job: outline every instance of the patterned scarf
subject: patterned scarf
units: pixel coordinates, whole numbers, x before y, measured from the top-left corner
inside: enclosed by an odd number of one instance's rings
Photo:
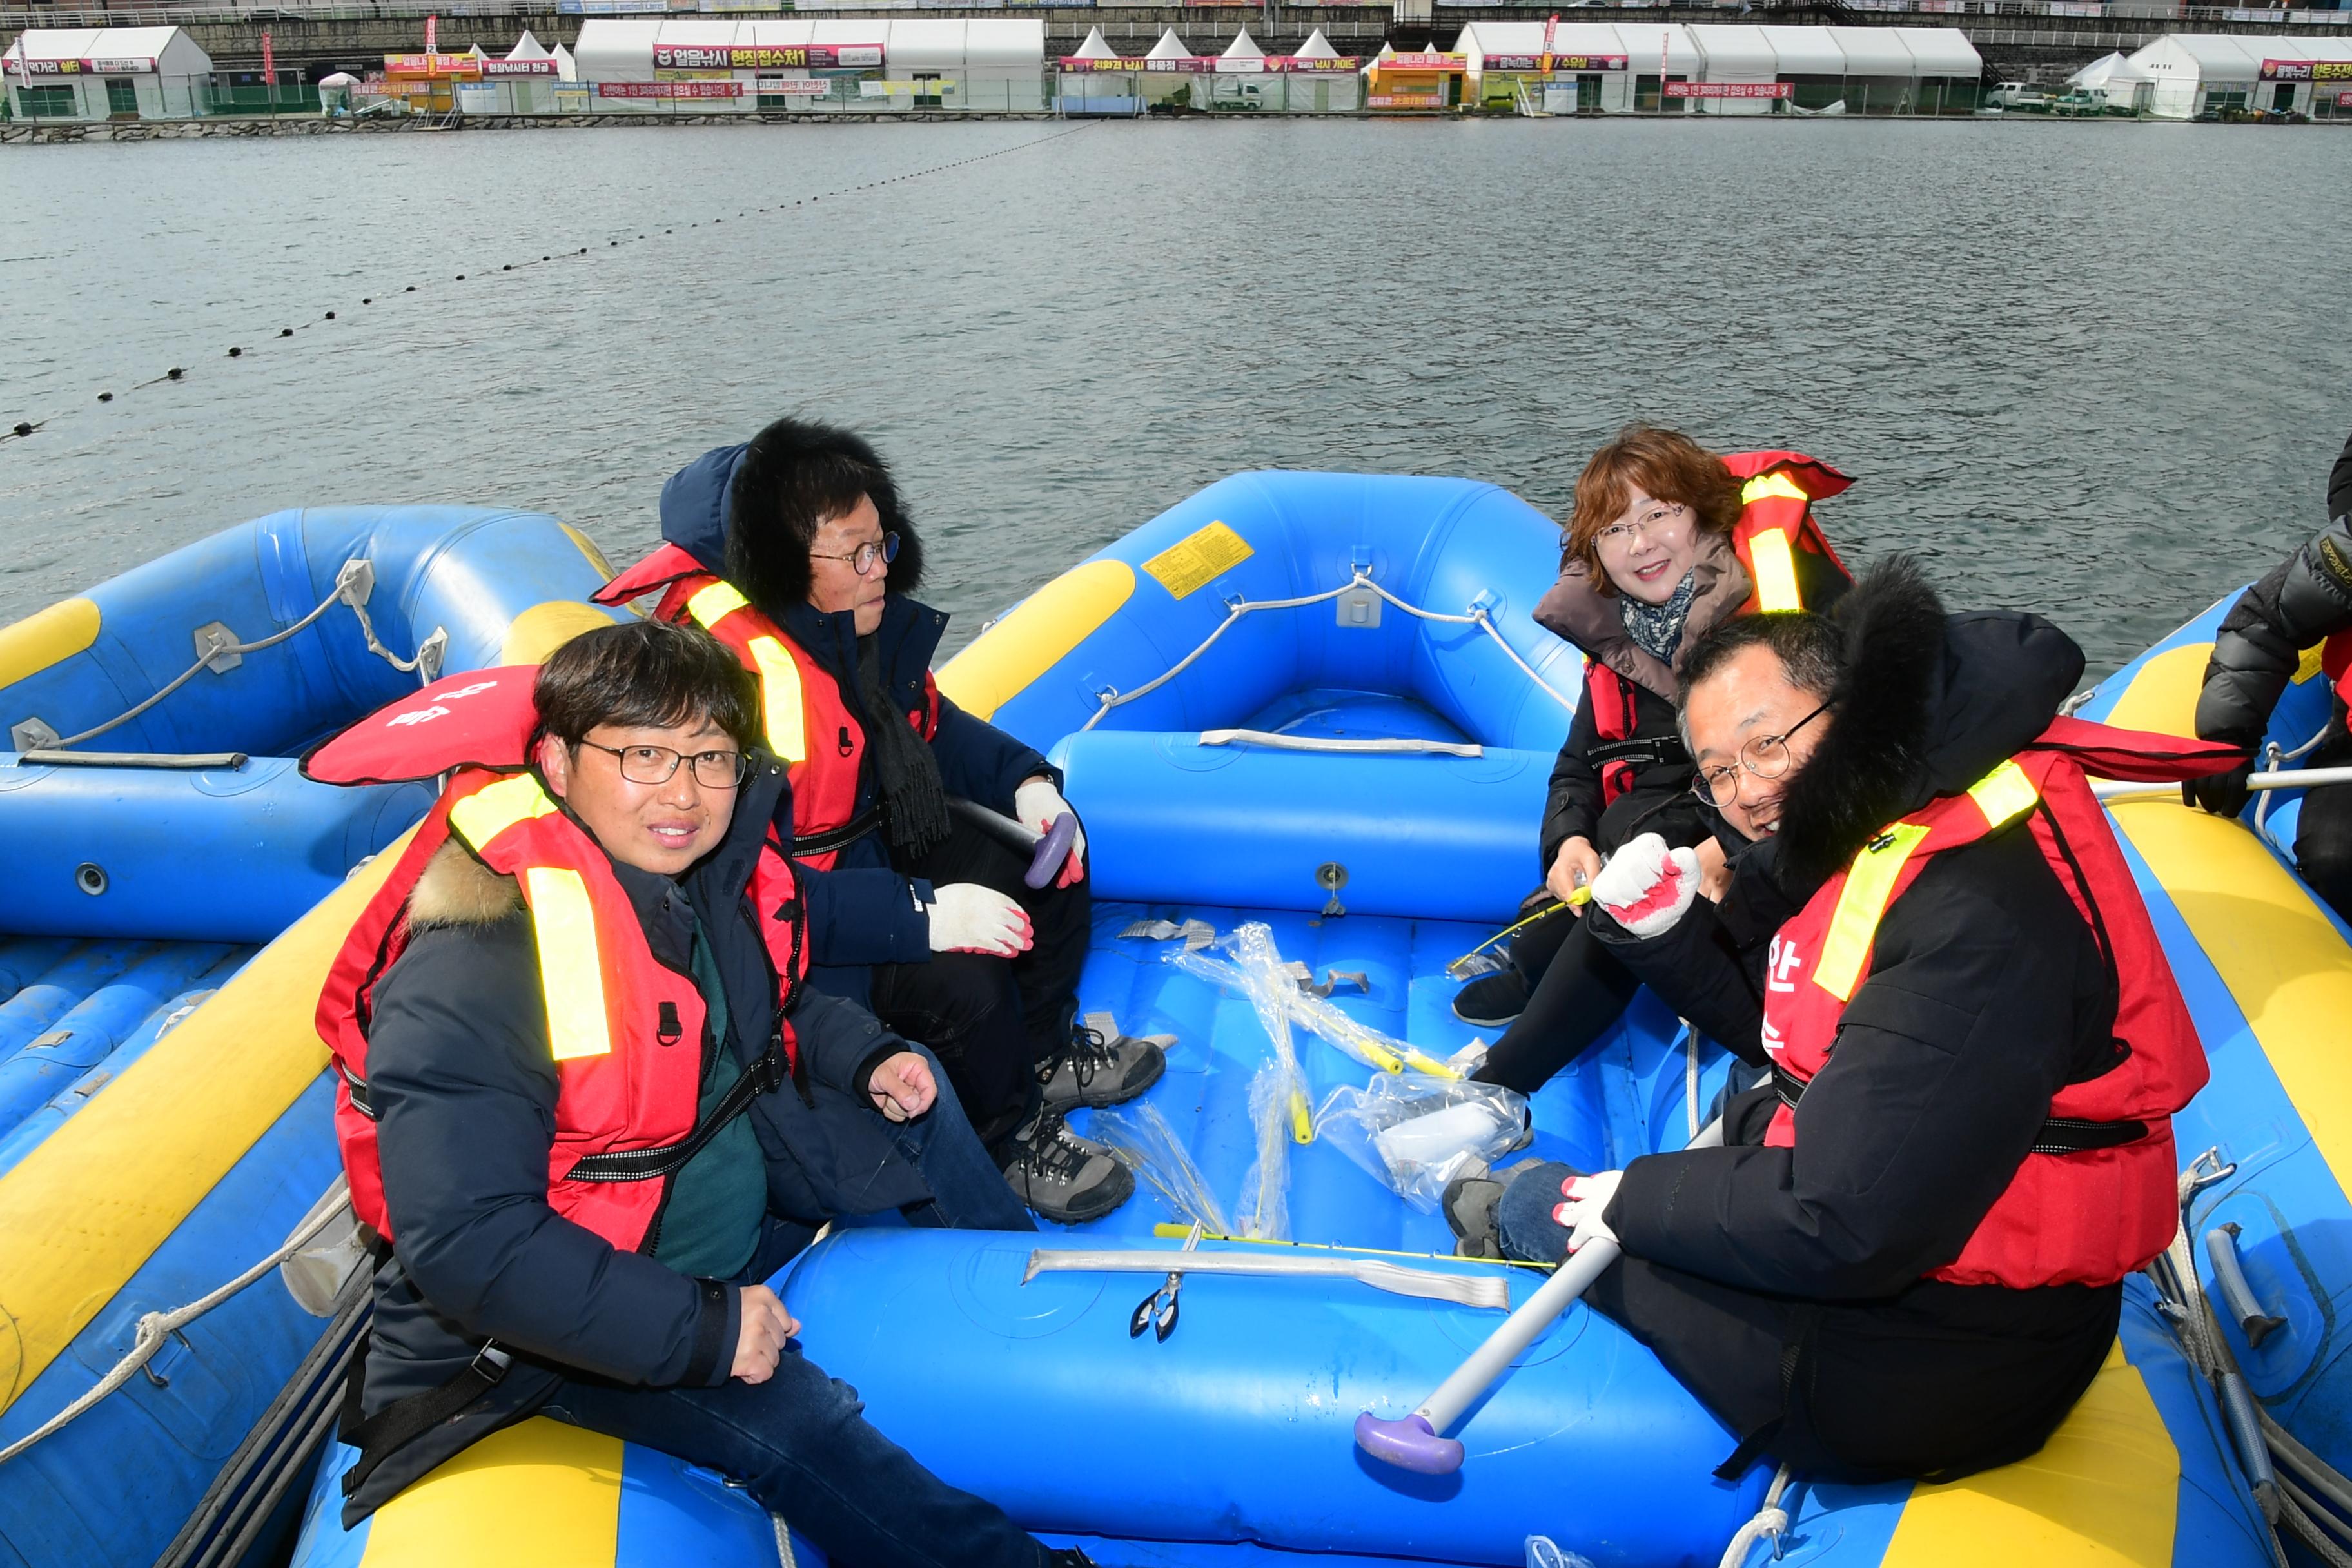
[[[1670,668],[1683,634],[1685,621],[1696,594],[1696,570],[1686,574],[1667,601],[1658,605],[1644,604],[1622,592],[1618,596],[1621,620],[1628,635],[1643,649]]]

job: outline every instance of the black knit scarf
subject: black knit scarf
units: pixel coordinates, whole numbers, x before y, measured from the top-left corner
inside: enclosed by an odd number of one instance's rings
[[[908,722],[884,686],[876,638],[870,635],[858,638],[858,684],[870,721],[868,737],[878,782],[887,837],[893,848],[910,858],[919,858],[949,836],[950,826],[944,786],[932,750]]]

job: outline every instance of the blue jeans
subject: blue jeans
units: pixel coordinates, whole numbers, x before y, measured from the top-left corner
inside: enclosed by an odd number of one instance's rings
[[[866,1421],[856,1392],[789,1348],[768,1380],[755,1385],[734,1378],[717,1387],[637,1387],[566,1378],[540,1413],[702,1465],[744,1485],[750,1496],[839,1563],[867,1568],[1041,1568],[1045,1550],[993,1504],[945,1484]],[[1034,1232],[1035,1224],[985,1152],[933,1057],[925,1050],[939,1083],[939,1102],[922,1118],[893,1128],[900,1150],[918,1168],[935,1196],[903,1212],[908,1225]],[[772,1220],[740,1284],[761,1283],[807,1240],[807,1227]]]
[[[1566,1201],[1561,1184],[1580,1173],[1566,1163],[1549,1162],[1518,1168],[1496,1205],[1496,1218],[1497,1239],[1505,1257],[1521,1261],[1555,1265],[1563,1258],[1570,1232],[1552,1219],[1553,1210]]]

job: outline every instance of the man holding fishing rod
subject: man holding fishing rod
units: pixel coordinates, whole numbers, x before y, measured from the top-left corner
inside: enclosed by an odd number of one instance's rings
[[[2084,776],[2175,780],[2231,766],[2233,749],[2106,728],[2058,716],[2084,666],[2079,648],[2046,620],[2016,613],[1948,616],[1912,563],[1899,558],[1876,568],[1832,618],[1800,611],[1727,621],[1690,650],[1682,672],[1684,721],[1702,794],[1755,846],[1738,857],[1722,912],[1700,898],[1691,853],[1636,839],[1594,881],[1595,930],[1664,998],[1735,1049],[1769,1060],[1773,1079],[1728,1103],[1720,1146],[1643,1157],[1596,1175],[1543,1163],[1516,1172],[1494,1215],[1507,1256],[1549,1262],[1602,1237],[1623,1249],[1585,1298],[1647,1345],[1735,1435],[1727,1477],[1765,1455],[1819,1479],[1948,1479],[2021,1458],[2040,1447],[2092,1381],[2115,1339],[2124,1279],[2168,1245],[2179,1223],[2170,1118],[2206,1079],[2203,1052],[2116,844]],[[1761,912],[1767,942],[1733,934]]]
[[[1166,1040],[1130,1037],[1077,1016],[1076,988],[1091,931],[1084,836],[1045,757],[940,695],[929,670],[948,617],[908,597],[922,578],[923,552],[888,466],[864,438],[828,425],[784,417],[745,444],[715,448],[672,476],[660,498],[665,547],[617,577],[597,596],[610,605],[659,593],[656,618],[702,626],[734,648],[761,681],[770,746],[790,766],[793,820],[780,824],[812,878],[813,984],[872,1008],[886,1025],[932,1047],[1015,1193],[1045,1217],[1071,1224],[1101,1216],[1132,1195],[1133,1175],[1104,1146],[1066,1128],[1066,1111],[1131,1100],[1161,1076]],[[1031,835],[1071,834],[1066,858],[1032,887],[1029,858],[1001,842],[1008,816]]]

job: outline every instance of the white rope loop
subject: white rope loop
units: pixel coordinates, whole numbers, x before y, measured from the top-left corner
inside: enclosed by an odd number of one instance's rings
[[[142,1370],[172,1335],[270,1273],[349,1211],[347,1204],[332,1205],[295,1231],[280,1247],[222,1286],[194,1301],[169,1311],[150,1311],[137,1321],[132,1348],[100,1381],[37,1428],[0,1450],[1,1466],[84,1415]]]
[[[1369,589],[1395,608],[1420,619],[1444,624],[1475,626],[1494,640],[1505,654],[1539,689],[1572,714],[1575,702],[1551,687],[1504,637],[1486,608],[1475,607],[1462,615],[1452,615],[1409,604],[1373,580],[1363,567],[1355,567],[1350,581],[1328,591],[1297,597],[1265,601],[1235,600],[1229,605],[1227,616],[1198,646],[1160,676],[1127,693],[1109,688],[1099,694],[1099,707],[1080,728],[1081,734],[1090,731],[1110,711],[1158,690],[1195,662],[1244,616],[1262,610],[1294,609],[1327,603],[1359,589]]]
[[[1747,1568],[1748,1556],[1757,1542],[1769,1538],[1776,1541],[1790,1527],[1790,1517],[1781,1506],[1781,1500],[1791,1479],[1790,1468],[1784,1463],[1777,1471],[1759,1510],[1736,1534],[1721,1559],[1717,1568]]]
[[[104,734],[144,714],[223,657],[240,657],[278,646],[315,624],[338,603],[347,603],[358,619],[368,650],[403,672],[415,672],[429,662],[436,667],[447,640],[446,629],[438,628],[419,645],[417,656],[404,661],[378,640],[359,584],[372,581],[373,563],[364,557],[354,557],[342,563],[331,594],[298,621],[273,635],[249,642],[232,641],[209,647],[193,665],[138,704],[100,725],[50,743],[51,749],[67,749]],[[431,680],[434,672],[428,668],[422,679]]]

